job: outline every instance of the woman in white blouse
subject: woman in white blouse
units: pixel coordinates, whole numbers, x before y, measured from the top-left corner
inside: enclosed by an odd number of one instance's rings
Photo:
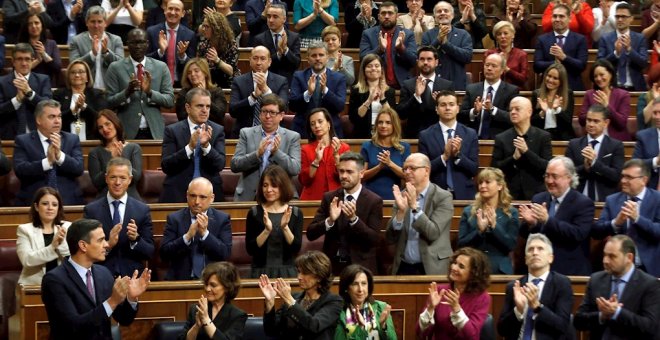
[[[103,0],[101,5],[108,14],[106,19],[107,31],[111,33],[119,36],[124,40],[128,33],[131,29],[139,27],[143,19],[143,0]]]

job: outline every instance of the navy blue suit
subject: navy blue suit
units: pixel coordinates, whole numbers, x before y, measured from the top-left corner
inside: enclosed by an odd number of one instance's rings
[[[582,72],[586,68],[588,56],[587,42],[584,36],[576,32],[571,31],[564,39],[563,50],[567,57],[561,63],[566,68],[568,75],[568,81],[571,89],[575,91],[581,91],[585,89],[581,76]],[[556,38],[554,32],[550,32],[539,36],[535,47],[534,60],[534,73],[543,73],[549,66],[555,62],[555,57],[550,54],[550,47],[556,44]]]
[[[644,70],[648,65],[649,58],[647,41],[641,33],[630,30],[629,32],[631,48],[631,52],[626,52],[628,61],[627,65],[629,80],[632,84],[635,91],[647,91],[647,85],[644,76]],[[620,58],[614,55],[615,50],[614,46],[617,39],[617,32],[615,31],[606,34],[601,37],[598,44],[598,52],[597,59],[607,59],[617,70]],[[617,80],[613,80],[615,83]]]
[[[482,131],[482,135],[487,135],[492,139],[498,134],[511,127],[512,127],[509,114],[509,107],[511,100],[517,96],[519,92],[517,86],[501,81],[493,96],[492,106],[497,109],[495,115],[492,115],[492,111],[487,113],[485,110],[483,114],[490,114],[490,126],[487,132]],[[477,97],[485,98],[483,95],[486,82],[481,82],[468,85],[462,102],[459,114],[459,121],[478,132],[482,121],[482,113],[476,112],[477,116],[474,120],[470,120],[470,110],[474,108],[474,103]]]
[[[394,29],[392,40],[391,57],[394,62],[394,71],[397,82],[401,87],[405,80],[413,76],[410,70],[416,66],[417,52],[417,45],[412,31],[396,26]],[[381,27],[378,25],[363,31],[360,43],[360,59],[364,58],[367,54],[375,54],[379,56],[383,62],[382,69],[386,73],[387,65],[386,51],[380,52],[380,39]],[[398,53],[394,45],[400,31],[405,32],[405,39],[403,43],[405,50],[403,53]]]
[[[652,127],[637,132],[636,137],[636,142],[632,158],[642,159],[649,168],[651,172],[651,176],[648,181],[647,186],[654,189],[658,187],[658,169],[654,169],[653,164],[653,157],[660,156],[660,152],[658,138],[658,128]]]
[[[438,116],[436,109],[435,101],[432,97],[432,92],[444,90],[450,90],[454,88],[454,84],[436,74],[433,84],[433,91],[426,89],[420,97],[422,101],[420,104],[415,97],[416,78],[412,78],[405,81],[401,86],[400,97],[400,102],[396,108],[401,119],[408,119],[404,133],[404,138],[418,138],[420,132],[433,125],[438,123]],[[362,105],[363,101],[358,103]]]
[[[122,226],[122,230],[119,234],[118,242],[106,256],[105,262],[100,263],[109,269],[114,276],[131,276],[136,269],[141,273],[144,268],[144,262],[150,260],[154,254],[153,231],[153,226],[149,207],[144,203],[129,196],[127,199]],[[83,211],[83,217],[85,218],[98,220],[102,223],[105,235],[109,237],[111,231],[114,226],[112,222],[111,212],[114,208],[109,205],[107,196],[104,196],[86,205]],[[127,234],[127,224],[133,219],[138,228],[139,237],[134,247],[131,246],[132,241],[129,240]]]
[[[299,133],[302,138],[307,138],[307,115],[314,107],[312,98],[308,103],[304,99],[304,93],[308,88],[308,81],[312,74],[312,68],[307,69],[295,72],[293,78],[291,85],[289,103],[289,109],[295,113],[291,130]],[[343,139],[343,131],[339,115],[343,111],[346,101],[346,81],[344,75],[326,68],[327,76],[326,86],[328,90],[326,94],[322,94],[320,106],[325,108],[329,111],[332,118],[336,136]]]
[[[32,72],[29,75],[28,83],[30,87],[34,92],[34,98],[31,100],[26,99],[21,104],[18,109],[15,109],[11,101],[17,94],[17,90],[13,83],[15,75],[13,70],[5,76],[0,77],[0,118],[2,122],[0,125],[0,137],[4,140],[13,140],[16,136],[26,132],[26,125],[32,131],[36,130],[36,122],[34,112],[37,104],[42,100],[52,98],[51,85],[49,77],[45,75]]]
[[[89,294],[86,285],[72,264],[66,259],[61,265],[46,273],[42,281],[41,289],[43,302],[48,316],[51,339],[64,340],[74,339],[107,340],[112,339],[110,320],[106,313],[103,303],[111,296],[114,283],[114,278],[106,267],[95,264],[91,266],[95,296],[95,302]],[[132,323],[137,313],[130,305],[126,299],[124,302],[118,305],[112,313],[112,317],[121,325],[126,326]]]
[[[245,18],[248,30],[250,33],[250,46],[257,46],[253,44],[254,36],[268,30],[267,22],[266,18],[262,16],[265,6],[264,0],[247,0],[245,3]],[[275,0],[270,3],[275,4],[280,4],[284,6],[285,12],[287,9],[287,3],[279,0]],[[285,25],[289,25],[286,22]]]
[[[197,41],[195,33],[190,29],[180,23],[176,35],[176,47],[180,41],[188,41],[189,43],[186,53],[186,60],[180,60],[178,56],[178,48],[175,52],[176,60],[175,66],[176,78],[180,83],[184,66],[189,59],[196,57]],[[160,31],[168,32],[169,28],[164,21],[163,23],[157,24],[147,28],[146,32],[148,37],[149,45],[146,56],[159,60],[167,64],[167,50],[161,58],[158,53],[158,49],[159,35]]]
[[[270,51],[271,57],[271,64],[269,68],[269,71],[285,77],[290,84],[291,84],[293,75],[298,69],[301,63],[300,40],[299,34],[285,29],[287,37],[287,47],[289,49],[285,55],[278,57],[277,52],[270,29],[255,36],[253,40],[253,46],[264,46]]]
[[[452,27],[446,43],[440,44],[438,37],[439,28],[436,27],[422,34],[422,46],[433,46],[438,50],[440,66],[437,69],[442,78],[447,79],[453,82],[455,86],[455,90],[462,91],[466,89],[467,83],[467,77],[465,65],[470,63],[472,59],[473,49],[473,43],[470,34],[466,31],[460,28]]]
[[[231,88],[231,92],[229,110],[230,115],[235,119],[233,129],[230,133],[232,138],[239,138],[240,129],[246,127],[252,127],[254,114],[253,108],[250,104],[248,98],[254,90],[254,81],[252,71],[233,78]],[[286,103],[288,103],[289,86],[286,78],[273,72],[269,71],[266,81],[266,85],[271,89],[272,93],[277,95]]]
[[[588,143],[588,136],[571,139],[565,151],[566,156],[570,158],[574,162],[580,181],[577,190],[583,193],[588,179],[594,179],[598,201],[604,201],[607,196],[616,192],[620,179],[620,173],[622,169],[624,161],[624,147],[621,141],[609,137],[605,135],[601,144],[596,160],[592,165],[588,173],[585,169],[584,164],[584,158],[581,153]]]
[[[187,233],[191,224],[191,213],[189,208],[185,208],[168,215],[160,248],[160,255],[162,260],[170,262],[169,268],[165,278],[167,280],[188,280],[192,279],[192,251],[195,244],[199,242],[198,247],[202,247],[206,264],[213,262],[228,260],[231,254],[232,240],[232,233],[229,215],[213,208],[207,209],[208,221],[208,228],[209,234],[205,240],[198,240],[199,236],[195,236],[195,240],[190,245],[186,245],[182,236]]]
[[[46,157],[37,130],[29,133],[17,136],[15,140],[14,157],[14,170],[21,183],[19,191],[16,195],[16,203],[20,206],[30,206],[34,193],[40,188],[48,185],[48,174],[43,170],[42,161]],[[76,179],[83,174],[83,157],[79,140],[76,135],[65,132],[60,132],[61,140],[61,152],[65,154],[65,159],[62,165],[54,165],[57,169],[57,182],[58,190],[62,197],[63,205],[77,205],[83,203],[81,191]]]
[[[593,225],[593,238],[601,238],[618,233],[625,234],[631,237],[635,243],[639,253],[639,257],[647,272],[653,276],[660,277],[660,234],[660,196],[660,192],[646,187],[646,193],[642,201],[639,210],[639,217],[637,222],[630,221],[630,225],[625,224],[616,231],[612,226],[612,221],[618,215],[624,202],[628,199],[628,195],[621,192],[610,195],[606,199],[605,205],[602,211],[599,220]]]
[[[174,123],[165,127],[162,152],[161,168],[166,175],[159,202],[186,202],[186,194],[188,185],[193,178],[194,166],[194,147],[193,154],[189,159],[185,149],[190,140],[191,136],[188,119]],[[225,165],[225,135],[223,126],[207,120],[206,124],[212,128],[212,134],[210,142],[211,149],[207,155],[202,154],[200,161],[200,175],[211,181],[215,195],[215,201],[223,201],[222,180],[220,174]]]
[[[590,260],[590,233],[594,215],[594,202],[574,189],[570,189],[559,206],[554,217],[549,217],[545,224],[528,225],[524,223],[520,229],[525,239],[531,233],[543,233],[552,241],[554,250],[555,259],[551,266],[553,270],[565,275],[588,275],[592,272]],[[544,202],[549,210],[553,197],[546,191],[536,194],[532,199],[533,203],[543,204]]]
[[[478,173],[478,139],[475,131],[457,122],[455,134],[453,135],[462,138],[460,153],[457,159],[449,159],[452,163],[452,175],[455,199],[466,200],[470,200],[474,199],[476,191],[473,177]],[[444,152],[445,143],[441,125],[437,123],[422,131],[419,135],[419,152],[428,156],[431,161],[431,181],[442,188],[448,191],[447,178],[447,168],[441,157]],[[454,162],[458,159],[458,163]]]

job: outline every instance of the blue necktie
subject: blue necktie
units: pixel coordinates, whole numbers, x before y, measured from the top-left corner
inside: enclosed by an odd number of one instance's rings
[[[615,294],[617,295],[617,299],[620,300],[621,296],[620,284],[624,282],[623,281],[622,279],[612,277],[611,288],[611,292],[610,297]]]
[[[253,119],[252,126],[259,126],[261,123],[260,119],[261,103],[261,98],[255,98],[256,101],[253,107]]]
[[[522,339],[525,340],[531,340],[532,338],[533,329],[534,325],[533,314],[534,314],[533,309],[532,309],[528,307],[527,312],[525,318],[524,330]],[[536,278],[532,280],[532,283],[537,286],[542,281],[540,278]]]
[[[202,138],[198,138],[196,144],[193,157],[194,166],[193,175],[193,179],[196,178],[201,177],[200,171],[201,151],[201,144],[200,139]],[[196,127],[195,125],[195,130],[199,129],[200,127],[198,124]]]
[[[597,199],[596,194],[596,187],[595,189],[596,184],[594,179],[591,175],[587,181],[588,189],[588,196],[594,201],[598,200]],[[595,139],[590,141],[591,147],[595,150],[596,146],[599,142]]]
[[[279,33],[275,33],[274,36],[274,42],[276,54],[277,54],[278,49],[279,41],[280,34]]]
[[[320,79],[320,74],[317,74],[316,77],[315,88],[314,92],[312,96],[312,103],[314,108],[320,107],[321,101]]]
[[[564,44],[564,35],[557,35],[556,38],[557,39],[556,44],[559,46],[557,47],[563,48]]]
[[[58,189],[57,176],[57,164],[54,163],[49,171],[47,171],[47,185],[57,190]],[[52,143],[50,139],[46,140],[49,145]]]
[[[114,200],[112,203],[114,207],[112,220],[113,226],[113,227],[116,225],[121,223],[121,219],[119,210],[119,206],[122,202],[119,200]]]
[[[446,178],[447,186],[450,191],[453,191],[454,187],[453,177],[452,172],[452,165],[453,159],[447,159],[446,161],[446,165],[447,171]],[[453,129],[448,129],[447,132],[447,142],[445,146],[445,148],[449,147],[449,143],[453,135],[452,135],[454,131]]]
[[[192,273],[195,278],[202,278],[202,272],[204,268],[205,264],[205,257],[202,245],[201,244],[202,241],[200,236],[194,236],[192,240],[191,239],[192,245]],[[197,221],[193,221],[194,224]]]
[[[618,83],[620,86],[624,86],[627,81],[627,71],[628,57],[625,51],[619,56],[617,67]]]
[[[487,110],[483,109],[482,123],[479,138],[482,139],[491,139],[491,136],[489,130],[490,123],[491,119],[491,115],[490,111],[485,111]],[[488,101],[488,99],[492,102],[493,94],[493,90],[494,90],[492,86],[489,86],[488,89],[486,98]]]
[[[558,203],[559,202],[555,199],[553,199],[550,204],[550,206],[548,210],[548,214],[551,218],[555,216],[556,212],[556,207]]]
[[[265,169],[269,164],[269,159],[271,155],[272,149],[272,144],[268,145],[263,155],[262,156],[262,161],[260,169],[260,173],[263,173]],[[265,139],[266,138],[272,140],[274,137],[274,135],[266,135]]]

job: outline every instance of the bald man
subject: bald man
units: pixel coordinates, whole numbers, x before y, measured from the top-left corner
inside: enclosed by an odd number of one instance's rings
[[[531,125],[530,121],[532,112],[532,106],[530,100],[524,97],[515,97],[511,102],[509,108],[510,121],[514,126],[495,136],[495,142],[491,166],[501,169],[505,174],[509,191],[515,200],[530,200],[537,193],[544,191],[544,175],[548,162],[552,157],[551,135],[547,132]]]

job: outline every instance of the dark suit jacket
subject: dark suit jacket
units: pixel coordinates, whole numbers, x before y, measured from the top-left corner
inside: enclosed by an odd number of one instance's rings
[[[80,119],[86,123],[86,135],[88,141],[98,137],[98,133],[96,126],[97,112],[108,107],[107,106],[106,94],[104,91],[90,87],[85,89],[84,94],[87,107],[79,113]],[[62,122],[62,130],[69,132],[71,132],[71,124],[77,120],[70,109],[71,106],[72,92],[70,88],[58,88],[53,94],[53,99],[57,101],[61,104]]]
[[[200,236],[194,236],[196,238],[190,246],[185,244],[183,236],[189,229],[191,222],[191,213],[189,208],[185,208],[168,215],[163,237],[160,248],[160,255],[162,260],[171,262],[165,280],[190,280],[192,271],[192,249],[195,242],[199,242],[204,254],[206,264],[213,262],[228,260],[231,254],[232,240],[231,222],[228,214],[212,208],[207,209],[207,214],[209,219],[208,226],[209,234],[205,240],[197,239]]]
[[[589,171],[586,171],[584,165],[584,158],[580,152],[588,145],[588,136],[572,139],[569,143],[565,151],[565,155],[573,160],[580,180],[577,190],[583,193],[588,179],[593,179],[595,182],[596,192],[598,196],[598,201],[605,201],[605,198],[616,191],[620,178],[620,173],[622,169],[624,161],[624,148],[622,142],[605,135],[601,144],[596,160],[592,165]]]
[[[253,126],[254,107],[250,106],[248,98],[254,90],[254,82],[252,72],[248,72],[237,77],[234,77],[232,82],[229,109],[230,114],[235,120],[231,134],[232,138],[239,138],[240,129]],[[269,71],[266,81],[267,86],[271,89],[272,93],[277,95],[286,103],[288,103],[289,88],[288,83],[286,78],[274,72]]]
[[[446,43],[441,44],[437,38],[439,29],[440,28],[436,27],[422,34],[422,46],[432,46],[438,49],[439,59],[440,65],[437,70],[442,78],[452,81],[456,90],[461,91],[466,89],[467,83],[467,77],[465,65],[470,63],[472,59],[473,49],[472,39],[469,33],[465,30],[454,27],[453,26]]]
[[[348,117],[353,125],[352,138],[370,139],[372,135],[372,117],[373,113],[370,104],[364,116],[360,117],[358,113],[359,108],[363,105],[370,95],[369,91],[363,93],[359,92],[359,89],[355,87],[350,88],[349,104]],[[385,93],[384,96],[386,101],[392,109],[396,109],[395,89],[390,87]],[[411,121],[408,121],[408,126],[410,126]]]
[[[136,269],[140,274],[144,268],[144,262],[150,260],[154,254],[153,231],[152,221],[149,207],[144,203],[129,196],[127,199],[124,216],[118,242],[106,256],[106,260],[100,263],[109,269],[114,276],[131,276]],[[111,211],[114,207],[109,206],[107,196],[104,196],[84,206],[83,217],[86,218],[95,219],[101,222],[106,236],[109,237],[111,231],[114,226],[112,222]],[[134,247],[130,247],[132,242],[128,239],[127,232],[127,225],[132,219],[135,220],[138,230],[139,237]]]
[[[32,100],[25,99],[25,100],[16,111],[10,100],[15,97],[17,93],[16,87],[12,84],[15,77],[13,69],[9,74],[0,77],[0,117],[2,117],[2,123],[0,126],[0,138],[7,140],[12,140],[18,135],[26,133],[26,125],[32,131],[36,130],[36,122],[34,112],[37,104],[42,100],[52,98],[51,85],[49,77],[45,75],[32,72],[29,75],[28,83],[35,94]]]
[[[50,31],[57,44],[63,45],[67,45],[69,24],[73,23],[67,14],[63,4],[63,0],[53,0],[48,2],[46,11],[50,16],[53,22],[53,26],[50,27]],[[83,10],[81,10],[76,16],[73,21],[77,34],[88,30],[87,29],[85,22]],[[73,0],[73,5],[78,1],[84,1],[82,0]]]
[[[395,25],[392,41],[393,45],[402,30],[405,34],[405,39],[403,43],[405,47],[404,53],[399,53],[392,45],[391,52],[391,57],[394,62],[394,71],[397,82],[401,86],[404,81],[412,77],[411,69],[416,66],[417,55],[417,45],[412,31]],[[383,72],[385,72],[387,65],[386,51],[380,52],[380,40],[381,27],[378,25],[363,31],[360,43],[360,59],[371,53],[376,54],[380,57],[383,64]]]
[[[313,302],[307,310],[303,309],[300,302],[303,300],[304,293],[294,293],[293,296],[296,300],[295,304],[289,307],[283,306],[276,311],[274,307],[270,312],[264,314],[264,328],[266,335],[274,337],[293,339],[306,339],[329,340],[335,339],[334,338],[338,318],[344,303],[342,298],[330,292],[326,292]]]
[[[289,109],[295,113],[291,130],[299,133],[302,138],[307,138],[307,116],[313,107],[312,99],[306,103],[304,99],[304,93],[308,88],[308,81],[312,73],[312,68],[294,72],[293,79],[290,90]],[[329,111],[332,118],[335,131],[335,135],[339,138],[343,138],[343,131],[339,115],[343,111],[346,100],[346,81],[344,75],[326,68],[327,76],[326,86],[329,91],[324,95],[322,94],[321,102],[320,106],[325,108]]]
[[[433,100],[431,91],[426,90],[421,97],[423,103],[419,103],[415,97],[416,78],[406,80],[401,86],[399,105],[396,108],[401,119],[408,119],[405,130],[403,134],[405,138],[418,138],[419,133],[434,124],[438,124],[438,115],[436,111],[435,99]],[[450,90],[455,86],[452,82],[442,78],[439,74],[437,74],[433,83],[433,91]]]
[[[247,0],[245,3],[245,19],[250,36],[250,40],[249,45],[254,46],[254,37],[259,34],[263,32],[268,30],[267,19],[261,15],[265,8],[265,4],[263,0]],[[283,1],[276,0],[271,2],[274,4],[282,4],[288,12],[287,3]],[[285,25],[289,25],[286,22]]]
[[[515,128],[511,128],[495,136],[493,153],[491,166],[501,169],[504,172],[509,190],[514,199],[519,200],[530,200],[534,194],[545,190],[543,178],[548,162],[552,157],[552,153],[551,138],[549,133],[535,127],[531,126],[524,137],[528,146],[528,151],[517,160],[513,158],[514,150],[513,141],[518,135]]]
[[[42,297],[50,323],[51,339],[65,340],[76,339],[111,340],[111,324],[102,303],[112,295],[114,279],[111,273],[106,267],[99,265],[93,265],[91,269],[94,282],[95,295],[95,301],[90,297],[85,283],[67,259],[61,265],[46,273],[43,279],[41,288],[42,292]],[[112,317],[121,325],[126,326],[132,323],[137,313],[130,305],[126,299],[112,312]]]
[[[632,84],[635,91],[647,91],[647,83],[644,78],[644,70],[648,65],[649,59],[647,39],[641,33],[630,30],[629,32],[631,48],[631,51],[627,53],[627,65],[629,80]],[[617,39],[617,31],[604,34],[598,41],[598,59],[606,59],[614,66],[615,70],[618,69],[618,65],[620,57],[615,56],[615,42]],[[612,83],[617,82],[618,79],[614,79]]]
[[[175,69],[177,75],[176,79],[180,82],[185,65],[189,58],[193,58],[196,56],[197,40],[195,33],[190,29],[182,24],[180,24],[177,31],[176,38],[176,46],[179,42],[188,41],[189,43],[186,53],[186,60],[180,60],[177,51],[175,51],[176,58]],[[167,35],[168,28],[165,22],[164,22],[148,27],[146,31],[148,36],[149,46],[147,52],[147,56],[161,61],[167,64],[167,51],[160,57],[158,51],[159,35],[160,31],[164,31]]]
[[[325,193],[313,220],[307,229],[307,237],[311,242],[324,235],[323,251],[331,260],[334,267],[337,262],[337,253],[343,238],[347,245],[352,264],[360,264],[368,268],[374,273],[378,273],[377,258],[377,248],[380,244],[381,239],[380,232],[380,226],[382,219],[382,198],[363,186],[356,202],[358,220],[356,224],[351,226],[345,214],[341,214],[333,227],[326,231],[325,221],[329,214],[331,201],[336,197],[341,200],[345,200],[343,188],[330,192]]]
[[[571,89],[575,91],[581,91],[585,89],[584,85],[582,81],[581,75],[587,65],[588,52],[587,47],[587,41],[584,36],[576,32],[571,31],[564,39],[563,50],[567,57],[561,62],[566,68],[568,75],[568,81]],[[549,66],[555,62],[555,57],[549,54],[550,48],[557,42],[553,31],[540,35],[537,39],[534,56],[534,72],[539,73],[543,73]]]
[[[572,121],[574,109],[574,96],[572,91],[568,90],[568,98],[564,100],[564,104],[562,106],[562,111],[558,114],[555,115],[557,128],[553,128],[545,129],[545,119],[540,116],[542,109],[536,105],[538,105],[538,96],[539,90],[537,89],[532,92],[531,100],[533,111],[531,119],[531,124],[536,127],[548,131],[551,135],[553,140],[558,141],[569,140],[575,136],[572,124]]]
[[[452,175],[455,199],[468,200],[474,199],[476,191],[475,189],[474,178],[478,171],[478,139],[475,131],[457,122],[455,135],[462,139],[460,152],[458,159],[451,159],[452,165]],[[447,178],[447,167],[441,158],[445,148],[445,143],[441,125],[437,122],[435,124],[424,130],[419,135],[419,152],[428,156],[431,161],[431,181],[442,188],[448,191]]]
[[[194,166],[194,148],[193,155],[189,158],[184,147],[189,143],[191,137],[188,119],[166,126],[163,142],[161,168],[166,175],[159,202],[186,202],[186,194],[188,185],[193,178]],[[210,142],[211,149],[207,155],[202,154],[200,161],[200,174],[211,181],[215,195],[215,201],[223,201],[222,179],[220,173],[225,165],[225,136],[223,127],[210,121],[205,122],[212,128],[212,136]]]
[[[576,329],[590,331],[590,339],[602,339],[604,335],[609,335],[609,339],[658,339],[658,323],[660,319],[660,284],[655,277],[636,269],[630,279],[618,300],[622,304],[621,311],[616,320],[608,320],[602,325],[599,320],[599,314],[595,298],[601,297],[610,298],[612,275],[603,271],[597,272],[591,275],[583,301],[574,317],[574,325]]]
[[[639,257],[648,273],[656,277],[660,277],[660,233],[660,196],[660,192],[653,189],[647,188],[647,191],[641,204],[639,218],[637,222],[631,222],[630,226],[625,225],[620,227],[620,234],[626,234],[632,238],[636,246],[639,253]],[[612,220],[616,217],[624,203],[629,198],[626,194],[619,192],[607,197],[606,202],[599,219],[592,227],[592,234],[594,238],[600,239],[615,233],[615,231],[611,224]]]
[[[658,128],[653,127],[637,132],[635,146],[632,158],[642,159],[649,168],[651,172],[651,176],[648,181],[647,186],[654,189],[658,187],[658,170],[653,168],[653,158],[659,155],[660,153],[658,141]]]
[[[556,272],[550,272],[544,286],[540,300],[544,307],[541,310],[536,316],[535,323],[536,339],[543,340],[567,339],[571,313],[573,306],[573,293],[570,280],[565,276]],[[497,322],[497,332],[507,340],[519,339],[520,331],[524,321],[519,321],[514,313],[515,303],[513,299],[513,281],[507,285],[504,305]],[[528,277],[527,275],[519,279],[521,287],[527,283]]]
[[[292,81],[294,72],[299,68],[301,62],[300,45],[300,39],[299,34],[285,29],[287,37],[287,46],[289,50],[284,56],[278,57],[276,48],[270,30],[267,30],[255,36],[253,42],[253,46],[264,46],[269,49],[272,61],[269,71],[282,76],[286,78],[290,84]]]
[[[200,330],[196,339],[202,340],[211,339],[224,339],[231,340],[243,338],[245,325],[248,317],[245,311],[240,309],[229,302],[224,304],[214,319],[212,316],[212,303],[208,301],[208,317],[217,329],[213,338],[208,337],[206,331]],[[179,335],[178,339],[184,340],[190,328],[196,324],[197,303],[190,306],[186,323],[183,330]]]
[[[48,185],[48,173],[43,171],[42,161],[46,156],[36,130],[29,133],[17,136],[15,140],[14,158],[14,168],[16,175],[21,182],[20,189],[16,196],[16,205],[27,206],[32,202],[34,193],[40,188]],[[62,165],[55,165],[57,169],[57,183],[64,205],[75,205],[83,203],[82,194],[76,178],[83,174],[83,159],[80,142],[77,136],[66,132],[60,132],[61,138],[61,150],[65,155],[65,159]]]
[[[535,225],[528,225],[524,221],[520,231],[524,239],[531,233],[543,233],[552,241],[554,250],[554,261],[551,269],[565,275],[588,275],[592,272],[590,260],[590,233],[594,215],[594,202],[584,195],[570,188],[553,217],[549,217],[545,224],[539,223]],[[547,191],[536,194],[532,199],[533,203],[544,204],[549,209],[553,197]]]
[[[493,107],[497,108],[496,114],[492,116],[492,112],[486,112],[483,114],[491,114],[489,130],[487,134],[491,138],[512,126],[509,115],[509,105],[511,100],[519,94],[518,87],[502,81],[493,96]],[[478,133],[481,122],[481,113],[476,112],[477,116],[474,120],[470,120],[470,110],[474,107],[474,103],[477,97],[485,99],[483,95],[485,82],[468,84],[461,106],[459,116],[459,121],[469,127],[473,129]]]

